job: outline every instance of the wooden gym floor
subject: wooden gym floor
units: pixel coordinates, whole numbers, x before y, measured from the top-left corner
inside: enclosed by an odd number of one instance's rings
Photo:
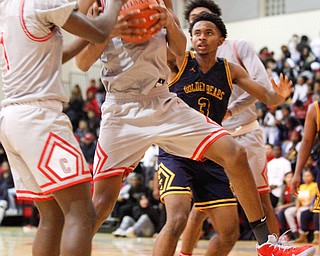
[[[114,238],[111,234],[99,233],[94,237],[93,245],[92,256],[135,256],[152,255],[152,246],[154,242],[154,238]],[[31,255],[31,250],[34,234],[30,233],[23,233],[22,227],[0,227],[0,256],[26,256]],[[232,256],[250,256],[257,255],[255,251],[255,241],[239,241],[229,255]],[[205,253],[208,241],[201,240],[194,252],[194,256],[204,255]],[[320,255],[318,247],[318,251],[316,255]],[[178,251],[180,247],[180,242],[177,250]]]

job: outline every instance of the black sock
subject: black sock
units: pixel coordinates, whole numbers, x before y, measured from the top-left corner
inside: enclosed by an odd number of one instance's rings
[[[267,242],[268,238],[268,235],[270,235],[266,220],[266,218],[265,216],[259,220],[252,222],[249,223],[252,230],[257,240],[259,245],[263,244],[263,243]]]

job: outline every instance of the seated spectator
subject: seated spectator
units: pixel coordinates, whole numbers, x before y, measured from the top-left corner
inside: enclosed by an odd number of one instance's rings
[[[296,70],[294,61],[290,58],[286,58],[283,63],[283,65],[281,73],[283,73],[283,75],[286,75],[289,79],[290,80],[295,84],[298,76],[298,71]]]
[[[113,211],[112,214],[113,217],[119,218],[120,222],[121,222],[124,216],[127,215],[131,215],[132,210],[134,206],[138,205],[138,201],[142,194],[146,195],[147,193],[148,195],[148,190],[144,184],[143,181],[143,176],[139,174],[135,173],[133,173],[129,175],[128,179],[129,184],[121,189],[118,199],[116,203]],[[124,190],[126,190],[126,193],[124,193]]]
[[[313,92],[314,90],[312,97],[312,102],[319,100],[320,100],[320,80],[315,80],[314,83],[314,88]]]
[[[274,159],[273,149],[273,145],[271,144],[265,144],[266,157],[267,161],[268,162],[269,162],[273,159]]]
[[[16,201],[16,194],[13,179],[9,163],[6,161],[4,161],[1,165],[2,172],[0,176],[0,186],[7,190],[8,209],[6,211],[5,215],[16,215],[18,214],[18,210],[16,206],[15,199]]]
[[[263,133],[264,143],[275,144],[277,137],[278,139],[279,130],[276,124],[276,116],[275,118],[276,111],[276,107],[270,106],[269,108],[268,106],[268,111],[265,116],[263,122]]]
[[[319,213],[313,213],[313,205],[309,208],[311,209],[306,210],[301,213],[301,222],[300,231],[299,229],[300,234],[299,238],[294,242],[299,243],[307,243],[308,241],[308,237],[310,224],[312,221],[314,230],[313,232],[313,236],[314,236],[312,243],[315,244],[319,244]]]
[[[303,101],[297,100],[293,105],[293,112],[294,114],[301,124],[302,125],[304,125],[305,120],[308,107],[308,104],[301,102]]]
[[[264,46],[266,47],[261,48],[259,52],[259,57],[263,63],[267,62],[265,61],[271,58],[273,58],[274,53],[273,52],[269,52],[269,51],[268,47]]]
[[[87,115],[87,121],[89,130],[93,133],[95,137],[98,137],[100,125],[100,120],[101,120],[96,114],[93,110],[88,110]]]
[[[8,206],[8,194],[7,187],[4,181],[3,183],[1,178],[0,181],[0,226],[5,215],[5,212]]]
[[[134,236],[143,237],[150,237],[154,235],[157,229],[159,222],[159,212],[149,204],[149,200],[146,195],[142,194],[138,201],[138,205],[134,206],[132,210],[132,215],[126,215],[121,222],[119,228],[112,233],[115,236],[136,237]]]
[[[95,97],[95,93],[92,91],[88,91],[86,101],[85,99],[84,106],[84,111],[87,112],[90,110],[93,110],[95,113],[97,117],[101,118],[101,116],[100,107],[98,102]]]
[[[296,199],[295,206],[287,208],[284,212],[286,220],[293,234],[294,238],[296,238],[300,240],[307,236],[305,234],[299,227],[301,227],[301,215],[304,211],[309,209],[315,196],[317,192],[317,184],[314,180],[314,174],[309,170],[305,170],[303,173],[303,180],[304,184],[300,184],[298,196]]]
[[[80,143],[80,147],[83,153],[86,160],[90,167],[92,167],[94,159],[94,157],[97,141],[95,137],[92,133],[89,132],[85,134],[83,138],[81,138]]]
[[[303,127],[295,116],[291,115],[289,117],[285,119],[285,122],[282,133],[282,148],[284,153],[288,143],[291,143],[291,134],[294,132],[299,132],[301,135],[303,132]]]
[[[294,86],[294,92],[292,98],[292,104],[295,104],[297,100],[300,100],[301,102],[305,102],[309,99],[307,97],[309,89],[307,83],[308,78],[304,76],[299,75],[297,79],[297,82]]]
[[[71,95],[68,103],[65,103],[64,106],[63,112],[68,116],[71,122],[73,127],[73,131],[75,131],[78,127],[79,120],[85,118],[85,114],[83,110],[84,106],[84,100],[82,94],[81,89],[79,85],[75,85],[71,92]]]
[[[284,178],[284,183],[281,188],[281,193],[276,209],[275,207],[275,212],[277,216],[279,222],[280,234],[284,234],[287,230],[287,224],[284,213],[286,209],[295,205],[295,199],[291,192],[290,186],[293,175],[293,173],[291,172],[287,172]]]
[[[288,128],[286,125],[291,114],[291,109],[289,105],[287,104],[282,104],[280,107],[280,111],[276,112],[276,124],[278,128],[279,132],[279,134],[277,140],[276,139],[276,144],[281,144],[283,141],[287,140],[288,132]]]
[[[7,161],[7,156],[5,151],[0,141],[0,165],[5,161]],[[1,175],[1,171],[0,169],[0,173]]]
[[[75,136],[79,142],[80,142],[83,137],[89,132],[90,132],[88,125],[88,122],[86,120],[82,119],[83,120],[79,120],[79,121],[78,127],[75,132]]]
[[[96,81],[95,79],[91,79],[90,81],[90,85],[88,87],[86,91],[86,95],[89,95],[87,94],[92,93],[95,98],[96,92],[97,94],[98,88],[96,86]]]
[[[291,165],[289,161],[285,158],[282,155],[281,145],[274,145],[273,150],[274,159],[267,163],[268,176],[268,180],[271,192],[270,191],[270,196],[272,205],[274,208],[277,206],[282,190],[282,186],[284,182],[285,175],[290,172],[292,172]]]
[[[105,88],[101,80],[102,79],[99,79],[99,83],[97,89],[97,91],[95,95],[97,101],[99,105],[100,108],[102,105],[105,100],[106,93]]]
[[[300,58],[297,64],[300,68],[301,71],[304,71],[310,69],[310,64],[316,60],[316,58],[312,52],[310,46],[308,45],[304,45],[306,46],[302,46],[300,53]]]
[[[284,153],[286,158],[290,161],[292,170],[296,170],[295,169],[297,158],[298,153],[301,145],[301,141],[302,137],[300,132],[294,131],[293,131],[290,136],[290,140],[286,145],[284,149]]]

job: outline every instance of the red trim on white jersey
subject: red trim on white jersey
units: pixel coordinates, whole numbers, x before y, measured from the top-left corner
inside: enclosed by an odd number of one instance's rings
[[[39,161],[38,165],[38,169],[51,181],[41,186],[42,189],[47,188],[45,187],[51,186],[57,183],[57,181],[62,182],[68,180],[73,179],[81,175],[90,174],[90,170],[84,170],[84,161],[82,153],[65,140],[53,133],[51,131],[46,142]],[[76,165],[75,170],[73,170],[74,174],[70,175],[66,175],[66,177],[59,176],[57,172],[50,167],[50,162],[54,152],[58,148],[63,150],[66,154],[66,158],[69,154],[69,156],[74,157],[76,161]]]
[[[95,161],[93,169],[94,176],[100,173],[101,173],[103,167],[108,158],[108,156],[103,150],[99,142],[97,144],[95,155]],[[98,161],[97,163],[95,162]]]
[[[134,170],[133,167],[128,168],[124,167],[119,167],[121,168],[112,168],[99,173],[99,174],[94,176],[93,180],[95,183],[95,181],[111,177],[116,176],[123,176],[123,180],[124,179]]]
[[[51,33],[44,37],[37,37],[31,34],[28,30],[25,23],[23,15],[24,13],[24,8],[25,0],[21,0],[20,7],[20,21],[22,28],[27,36],[28,37],[32,40],[38,42],[43,42],[49,40],[53,35],[55,31],[56,26],[54,26],[51,32]]]
[[[82,179],[76,180],[72,182],[62,185],[62,186],[57,183],[56,182],[56,186],[51,189],[41,193],[34,192],[26,190],[16,190],[17,196],[18,199],[25,200],[32,200],[41,201],[52,200],[54,197],[52,195],[48,195],[54,192],[59,191],[66,188],[79,184],[92,181],[92,177],[87,177],[87,175]]]
[[[62,185],[58,186],[57,186],[49,190],[46,190],[44,193],[45,195],[48,194],[67,188],[71,186],[73,186],[81,183],[90,182],[92,181],[92,177],[91,176],[89,177],[85,176],[85,178],[74,181],[61,186]],[[60,183],[56,183],[57,185]]]
[[[32,200],[43,201],[52,200],[53,198],[54,197],[50,195],[46,195],[43,193],[38,193],[26,190],[16,190],[18,200]]]
[[[31,201],[29,200],[34,201],[50,201],[54,199],[54,197],[52,196],[45,198],[32,197],[24,196],[20,197],[18,196],[16,197],[20,200],[26,200]]]
[[[7,70],[10,70],[10,67],[8,57],[6,51],[6,49],[4,43],[4,32],[1,32],[0,35],[0,46],[2,43],[3,47],[3,52],[5,60],[7,64]]]
[[[105,0],[101,0],[101,6],[104,12],[105,6]]]
[[[218,130],[214,132],[213,132],[209,135],[202,141],[200,143],[196,149],[194,153],[191,158],[192,160],[201,161],[205,152],[216,140],[225,135],[229,135],[230,133],[223,128],[221,127],[222,128]],[[217,123],[210,119],[211,118],[206,117],[208,123],[212,123],[213,124],[218,125]]]
[[[259,186],[257,187],[259,194],[269,193],[270,191],[268,180],[267,169],[267,164],[266,161],[263,169],[261,173],[261,177],[262,176],[264,180],[266,185],[262,186]]]

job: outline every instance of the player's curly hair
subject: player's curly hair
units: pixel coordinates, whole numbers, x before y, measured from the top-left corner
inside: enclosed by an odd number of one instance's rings
[[[190,25],[189,32],[192,37],[192,31],[195,24],[200,21],[207,21],[211,22],[216,25],[220,32],[222,37],[226,38],[227,36],[227,31],[226,27],[224,23],[220,17],[212,13],[205,12],[196,16],[192,23]]]
[[[189,20],[189,17],[192,10],[199,7],[204,7],[208,9],[213,13],[219,16],[221,16],[222,15],[220,7],[213,1],[211,0],[192,0],[186,5],[185,9],[184,16],[186,20]]]

